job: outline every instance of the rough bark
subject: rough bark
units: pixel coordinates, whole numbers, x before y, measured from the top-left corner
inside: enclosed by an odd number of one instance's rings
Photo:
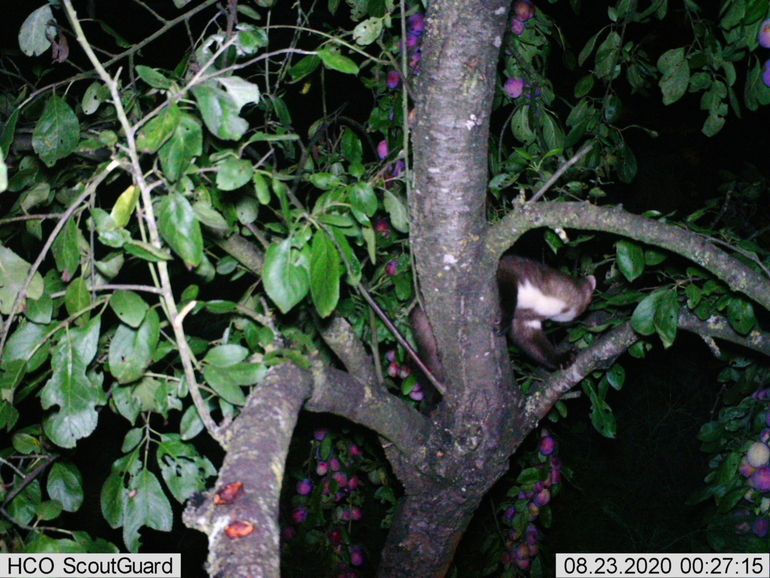
[[[283,481],[286,456],[298,414],[303,405],[309,410],[335,413],[372,429],[384,436],[402,453],[424,463],[422,453],[426,445],[428,423],[423,416],[387,392],[364,384],[342,371],[322,368],[312,373],[287,364],[272,369],[264,383],[252,391],[244,408],[227,433],[227,454],[214,489],[197,503],[190,502],[184,514],[185,525],[206,533],[209,538],[208,572],[211,576],[242,577],[280,577],[280,561],[278,515],[280,491]],[[228,503],[216,503],[216,497],[233,484],[243,484],[241,491]]]
[[[384,556],[379,571],[380,576],[411,578],[418,576],[445,576],[452,561],[454,552],[463,534],[464,530],[478,506],[481,498],[478,494],[466,495],[459,485],[455,487],[446,487],[439,491],[435,488],[409,495],[400,503],[388,538],[390,551],[388,556]],[[418,565],[412,560],[420,560]],[[420,574],[414,573],[419,569]],[[435,514],[441,512],[440,517]]]
[[[410,237],[425,311],[431,322],[446,373],[448,390],[436,412],[428,446],[428,472],[404,466],[404,456],[390,456],[407,496],[397,513],[383,553],[380,576],[441,576],[446,571],[458,541],[483,495],[508,468],[507,458],[520,437],[514,426],[519,400],[511,385],[512,375],[505,340],[493,330],[499,313],[495,275],[498,257],[488,252],[483,242],[486,232],[487,147],[489,119],[496,78],[496,64],[507,20],[508,2],[441,0],[430,3],[423,47],[423,66],[417,87],[416,102],[417,123],[414,132],[415,186],[410,195],[411,224]]]

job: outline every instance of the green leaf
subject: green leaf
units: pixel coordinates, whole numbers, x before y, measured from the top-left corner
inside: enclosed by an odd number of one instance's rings
[[[644,298],[637,306],[632,314],[631,323],[634,330],[641,335],[649,336],[655,333],[655,328],[654,317],[658,302],[663,295],[663,291],[657,291]]]
[[[307,177],[311,184],[317,188],[323,190],[328,190],[339,185],[340,179],[337,175],[327,172],[316,172]]]
[[[593,88],[594,84],[594,79],[593,75],[589,74],[584,76],[579,80],[575,86],[574,91],[574,96],[579,99],[589,94]]]
[[[312,300],[319,314],[323,318],[328,316],[334,311],[339,299],[339,289],[341,270],[340,258],[334,243],[323,230],[318,230],[313,237],[311,248],[310,265],[310,288]]]
[[[290,68],[288,72],[292,82],[297,82],[311,74],[318,68],[321,62],[320,58],[314,55],[310,55],[299,60],[295,65]]]
[[[299,265],[292,263],[291,254],[291,239],[286,239],[281,242],[270,246],[265,254],[262,278],[267,294],[284,314],[290,310],[306,296],[309,289],[309,281],[307,271]]]
[[[87,367],[95,355],[100,326],[100,318],[96,317],[83,328],[71,329],[63,335],[53,354],[51,362],[52,375],[41,391],[40,398],[43,409],[49,409],[56,405],[60,409],[46,416],[43,423],[43,428],[47,436],[56,444],[62,447],[71,448],[75,446],[77,441],[91,434],[96,427],[98,419],[97,405],[106,404],[106,396],[100,384],[92,381],[86,374]]]
[[[181,116],[181,111],[177,105],[173,105],[163,110],[148,122],[141,128],[136,140],[137,149],[141,152],[150,153],[154,153],[158,151],[162,145],[168,141],[174,134],[180,122]]]
[[[215,210],[210,203],[202,201],[198,201],[193,204],[193,209],[199,221],[207,227],[220,232],[227,232],[230,230],[230,226],[222,214]]]
[[[41,324],[47,324],[51,321],[53,313],[53,302],[48,294],[43,294],[38,300],[28,300],[27,305],[27,309],[25,312],[26,317],[31,321]]]
[[[65,511],[74,512],[78,510],[82,504],[84,499],[83,480],[81,473],[75,465],[70,463],[56,462],[52,467],[47,479],[47,490],[50,497],[58,501],[62,506]]]
[[[689,84],[690,75],[690,71],[684,47],[671,49],[663,53],[659,58],[657,62],[657,66],[662,75],[659,83],[663,96],[663,104],[668,105],[673,103],[680,99],[686,92]]]
[[[253,175],[253,183],[255,188],[255,192],[258,200],[261,204],[266,205],[270,202],[270,193],[267,181],[262,174],[255,172]]]
[[[368,18],[357,25],[353,31],[353,37],[356,43],[360,46],[367,46],[375,42],[379,37],[383,29],[383,18]]]
[[[349,189],[350,198],[352,206],[363,213],[368,217],[372,217],[376,213],[378,206],[378,202],[372,186],[367,182],[360,182],[351,186]]]
[[[14,301],[23,288],[31,267],[29,263],[22,259],[12,251],[0,244],[0,313],[6,316],[10,314]],[[43,293],[44,285],[42,276],[36,271],[26,291],[26,297],[32,299],[39,299]],[[24,300],[20,304],[24,306]]]
[[[170,181],[177,181],[191,165],[194,158],[202,153],[202,129],[198,120],[192,115],[182,112],[177,126],[172,136],[159,150],[159,157],[164,174]]]
[[[751,303],[739,297],[731,297],[727,306],[727,317],[730,324],[734,330],[742,335],[746,335],[753,330],[757,322]]]
[[[233,101],[236,106],[238,113],[245,104],[258,103],[260,99],[260,92],[257,85],[237,76],[232,76],[228,77],[219,77],[216,79],[224,88]]]
[[[604,33],[605,28],[602,28],[589,39],[586,44],[580,52],[578,56],[578,63],[581,67],[590,55],[594,49],[599,36],[603,31]]]
[[[134,395],[134,386],[129,387],[116,387],[112,389],[112,400],[118,413],[133,425],[142,409],[141,402],[137,395]]]
[[[180,424],[180,431],[181,439],[185,440],[189,440],[195,437],[204,429],[204,425],[194,405],[190,405],[181,417]]]
[[[139,445],[144,437],[144,430],[141,428],[133,428],[127,432],[125,436],[120,450],[124,453],[128,453]]]
[[[54,519],[61,515],[62,510],[62,506],[57,500],[50,500],[39,503],[36,508],[36,514],[39,519],[45,521],[53,520]]]
[[[616,420],[611,408],[602,397],[598,395],[593,385],[585,380],[582,385],[583,389],[586,393],[591,401],[591,412],[590,416],[593,425],[600,434],[608,438],[613,439],[616,434]]]
[[[655,266],[660,264],[664,262],[667,258],[667,254],[662,251],[654,249],[647,249],[644,254],[645,260],[645,264],[649,266]]]
[[[594,73],[597,78],[604,79],[611,79],[616,77],[619,71],[620,55],[620,50],[622,42],[622,38],[618,32],[613,31],[608,34],[606,39],[599,45],[596,52]]]
[[[183,260],[188,268],[197,267],[201,263],[203,256],[203,240],[200,225],[190,204],[184,196],[178,193],[170,193],[161,200],[158,218],[159,231],[162,238]]]
[[[661,297],[658,301],[654,317],[654,322],[655,328],[663,344],[664,348],[670,347],[673,343],[677,334],[679,313],[680,305],[677,296],[676,290],[671,290],[663,293]]]
[[[231,191],[239,188],[244,185],[252,179],[254,168],[250,161],[229,156],[221,162],[217,164],[217,169],[216,184],[219,189],[226,191]]]
[[[160,332],[160,324],[157,312],[153,309],[149,309],[141,325],[136,330],[124,324],[119,325],[110,343],[108,355],[109,371],[119,384],[128,383],[140,379],[151,363],[153,354],[158,344]]]
[[[237,27],[238,40],[236,45],[240,52],[247,55],[255,54],[261,48],[267,46],[269,40],[266,30],[241,21]],[[260,15],[253,9],[240,3],[238,7],[239,13],[246,15],[255,20],[261,20]]]
[[[335,70],[343,73],[357,75],[359,71],[359,67],[353,60],[327,48],[323,48],[318,51],[317,55],[327,69]]]
[[[44,163],[49,167],[53,166],[57,161],[66,157],[76,149],[80,136],[80,125],[76,115],[64,99],[53,94],[47,102],[44,110],[34,128],[32,139],[32,147]]]
[[[726,121],[725,117],[714,114],[709,114],[704,123],[702,130],[703,134],[708,137],[711,137],[717,134],[723,127]]]
[[[360,139],[353,130],[346,128],[343,133],[341,143],[343,156],[350,164],[357,164],[362,162],[363,156],[363,146]]]
[[[138,328],[142,322],[149,307],[140,295],[132,291],[117,291],[110,299],[110,306],[120,320],[126,324],[133,328]]]
[[[115,529],[123,525],[124,510],[127,496],[127,491],[123,484],[123,475],[118,472],[114,472],[109,475],[101,489],[100,500],[101,510],[105,520],[109,524],[111,528]]]
[[[2,357],[2,361],[3,365],[7,365],[15,361],[30,361],[30,371],[34,371],[40,365],[40,361],[33,363],[30,359],[33,350],[42,343],[47,333],[46,327],[35,323],[29,323],[25,322],[20,325],[8,339]],[[45,354],[45,346],[37,351]]]
[[[204,377],[207,383],[222,399],[231,404],[238,406],[243,406],[246,402],[246,398],[239,384],[233,382],[229,373],[225,370],[212,366],[204,368]]]
[[[137,65],[135,68],[137,75],[146,83],[153,88],[160,89],[167,89],[171,87],[172,82],[156,68],[152,68],[144,65]]]
[[[172,258],[170,254],[167,250],[156,248],[148,243],[137,241],[131,241],[125,244],[124,248],[127,253],[145,260],[151,262],[169,261]]]
[[[638,168],[637,161],[632,149],[626,144],[624,143],[623,147],[620,149],[618,169],[618,175],[623,183],[631,183],[636,176]]]
[[[55,20],[50,5],[47,3],[29,14],[21,26],[18,37],[20,50],[27,56],[38,56],[44,53],[51,45],[48,34],[49,26],[55,27]]]
[[[233,98],[226,92],[211,85],[201,85],[192,89],[204,121],[209,131],[217,137],[224,140],[237,140],[241,138],[248,128],[248,123],[239,116],[240,109]]]
[[[107,90],[104,84],[100,81],[93,81],[86,90],[81,101],[81,106],[82,110],[85,115],[90,115],[96,112],[101,104],[103,102],[109,98]],[[106,90],[107,94],[105,95]]]
[[[56,265],[57,270],[61,272],[63,281],[69,281],[77,271],[80,264],[80,250],[79,243],[81,237],[76,223],[74,219],[70,219],[61,231],[55,240],[51,248]]]
[[[207,384],[225,400],[232,404],[241,406],[245,404],[246,399],[240,387],[256,384],[263,380],[267,372],[266,368],[263,364],[249,363],[239,363],[225,368],[209,365],[204,368],[204,378]]]
[[[203,361],[217,367],[226,367],[237,364],[245,359],[249,354],[248,349],[242,346],[234,344],[227,344],[214,347],[208,351]]]
[[[0,157],[7,157],[15,136],[16,127],[20,113],[21,108],[16,108],[4,124],[2,130],[0,133]]]
[[[137,552],[141,544],[139,529],[144,526],[163,532],[170,532],[172,528],[173,514],[170,504],[161,487],[155,475],[147,469],[142,469],[137,475],[132,478],[129,487],[129,496],[126,500],[123,521],[123,539],[130,552]]]
[[[645,267],[644,250],[638,245],[630,241],[622,240],[616,243],[616,262],[620,271],[630,283],[641,276]]]
[[[14,435],[12,439],[12,446],[15,451],[23,455],[27,455],[41,451],[42,447],[38,436],[23,432],[19,432]]]
[[[91,305],[91,294],[88,289],[88,284],[81,276],[71,282],[66,291],[64,300],[66,309],[69,314],[73,315],[87,308]],[[78,318],[77,323],[83,323],[87,322],[90,316],[88,311]]]
[[[614,390],[620,391],[625,381],[626,374],[624,367],[616,363],[607,371],[606,375],[608,383],[612,386]]]
[[[390,218],[391,223],[394,228],[400,232],[404,233],[408,232],[409,228],[408,212],[405,205],[395,194],[388,190],[385,190],[384,195],[384,207]]]
[[[118,198],[112,208],[110,215],[116,226],[122,228],[127,226],[131,217],[135,210],[140,196],[140,190],[136,185],[131,185],[124,190]]]
[[[347,270],[347,280],[349,284],[354,286],[359,284],[362,276],[362,266],[359,259],[355,254],[347,240],[343,232],[336,228],[332,229],[337,245],[341,251],[342,260]]]
[[[529,124],[529,111],[530,109],[528,105],[524,105],[517,108],[511,120],[511,126],[512,132],[515,138],[523,143],[529,143],[535,140],[536,136]]]
[[[196,493],[205,490],[207,478],[215,474],[216,470],[208,459],[200,456],[194,446],[183,442],[180,436],[175,434],[163,434],[158,445],[157,454],[157,460],[163,479],[176,500],[182,503]]]

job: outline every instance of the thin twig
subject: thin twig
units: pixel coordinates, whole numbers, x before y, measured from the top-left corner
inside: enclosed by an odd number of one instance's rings
[[[102,65],[105,69],[127,57],[138,52],[143,48],[164,34],[179,23],[186,22],[195,15],[211,5],[215,4],[220,0],[204,0],[201,4],[172,20],[168,20],[166,24],[139,42],[107,61]],[[93,71],[87,71],[62,80],[52,83],[33,92],[23,101],[16,108],[20,110],[41,95],[56,88],[93,77]]]
[[[540,199],[545,193],[549,191],[556,182],[560,179],[562,175],[585,156],[593,147],[593,143],[588,143],[582,147],[578,152],[559,168],[535,194],[528,202],[533,203]]]
[[[0,219],[0,226],[4,225],[18,222],[22,222],[34,220],[44,220],[62,217],[62,213],[47,213],[45,214],[31,214],[19,216]]]
[[[64,0],[64,7],[78,41],[101,79],[109,89],[118,119],[124,131],[127,145],[126,149],[131,162],[131,171],[141,193],[144,215],[151,243],[157,250],[162,248],[157,222],[155,218],[150,186],[146,183],[139,159],[135,139],[135,132],[129,121],[118,90],[117,82],[107,72],[96,56],[86,38],[79,22],[71,0]],[[193,402],[205,427],[212,437],[224,446],[224,439],[218,426],[211,416],[206,403],[201,394],[199,385],[196,380],[192,357],[177,309],[172,290],[167,264],[160,261],[157,266],[162,294],[162,300],[165,306],[167,316],[172,326],[180,358]]]
[[[89,183],[83,193],[76,198],[65,212],[61,216],[30,269],[26,279],[16,296],[0,337],[0,355],[2,353],[15,317],[26,297],[27,292],[34,277],[58,235],[68,221],[104,179],[120,164],[117,160],[113,160]]]
[[[104,284],[100,285],[90,285],[87,290],[91,292],[110,291],[133,291],[149,293],[159,295],[163,294],[162,290],[154,286],[137,284]],[[61,291],[51,295],[52,298],[57,298],[65,295],[67,291]]]

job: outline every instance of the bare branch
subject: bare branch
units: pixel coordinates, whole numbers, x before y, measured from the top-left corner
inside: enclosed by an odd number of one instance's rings
[[[211,576],[243,577],[280,575],[280,558],[278,516],[280,493],[284,477],[286,456],[299,411],[309,391],[310,378],[307,373],[292,365],[285,365],[272,369],[261,386],[254,388],[241,412],[226,433],[228,449],[214,491],[219,492],[233,484],[244,484],[231,503],[216,505],[214,492],[210,492],[204,502],[196,506],[191,500],[183,515],[184,524],[207,534],[209,539],[208,572]],[[238,539],[229,539],[225,530],[238,522],[245,528],[253,528],[254,532]]]
[[[577,356],[574,363],[564,370],[554,372],[542,383],[541,387],[527,398],[523,418],[528,422],[528,426],[522,427],[523,431],[530,431],[548,412],[555,403],[568,391],[596,369],[610,366],[618,356],[625,352],[630,346],[638,340],[638,336],[631,327],[630,323],[626,323],[611,330],[605,334],[592,346],[581,351]]]
[[[609,367],[619,355],[623,353],[639,339],[631,327],[629,322],[613,329],[601,337],[595,344],[581,352],[571,366],[562,371],[554,372],[545,380],[540,388],[527,399],[525,417],[536,422],[543,418],[557,401],[589,374],[597,369]],[[679,318],[679,328],[705,338],[716,338],[731,342],[766,355],[770,356],[770,334],[755,330],[743,337],[730,328],[728,321],[724,318],[715,316],[705,321],[700,320],[686,308],[682,308]]]
[[[216,238],[216,244],[245,267],[257,275],[261,275],[264,257],[262,252],[250,241],[238,234],[234,234],[227,237]]]
[[[351,375],[366,385],[373,386],[378,383],[372,359],[366,351],[363,345],[356,335],[348,321],[339,315],[335,315],[321,331],[321,336],[325,342],[340,360]]]
[[[660,247],[687,258],[705,269],[727,284],[730,289],[744,294],[770,311],[770,280],[727,253],[719,249],[700,235],[678,226],[632,214],[619,207],[599,207],[586,202],[570,202],[564,203],[546,202],[534,204],[527,204],[512,212],[491,228],[487,237],[487,248],[495,254],[499,255],[512,246],[525,231],[540,227],[560,227],[609,232]]]
[[[693,333],[702,337],[717,338],[730,342],[766,355],[770,357],[770,334],[758,330],[754,330],[744,336],[737,333],[731,328],[727,319],[719,316],[713,316],[706,320],[701,320],[686,308],[682,308],[679,317],[679,328]]]

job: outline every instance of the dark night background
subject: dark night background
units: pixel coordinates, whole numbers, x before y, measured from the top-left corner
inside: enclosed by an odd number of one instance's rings
[[[720,387],[716,379],[720,366],[697,336],[682,334],[668,352],[657,346],[645,360],[622,359],[628,377],[623,390],[608,398],[618,418],[618,439],[603,439],[591,426],[585,397],[569,401],[569,417],[552,427],[559,441],[562,460],[575,473],[554,502],[554,526],[547,533],[545,552],[694,552],[708,550],[702,530],[702,511],[684,504],[688,496],[702,485],[707,457],[698,451],[697,430],[713,416]],[[648,95],[623,95],[624,113],[619,124],[636,124],[652,128],[661,134],[656,140],[643,131],[627,131],[629,142],[639,161],[637,181],[610,190],[612,200],[637,213],[651,208],[684,214],[700,207],[706,199],[718,195],[719,169],[738,173],[749,163],[766,175],[767,111],[759,114],[746,111],[743,120],[730,115],[727,124],[715,138],[707,138],[699,131],[705,116],[691,96],[669,108],[661,106],[658,92]],[[99,434],[81,442],[75,455],[77,464],[86,475],[87,495],[83,510],[64,519],[74,527],[122,545],[120,531],[112,531],[102,519],[99,508],[99,490],[129,424],[123,419],[104,411]],[[205,535],[185,528],[177,519],[174,532],[168,534],[142,530],[145,552],[183,552],[184,577],[201,576],[206,549]],[[18,52],[17,35],[23,19],[43,1],[0,0],[0,50],[4,58],[11,56],[28,74],[35,73],[35,63]],[[142,39],[158,24],[133,2],[95,1],[97,14],[131,42]],[[576,18],[565,1],[542,7],[558,21],[576,52],[606,18],[603,3],[587,8]],[[491,514],[494,504],[482,504],[456,556],[461,575],[473,575],[481,542],[486,533],[497,531]],[[330,109],[345,103],[345,115],[365,121],[373,100],[355,79],[330,91]],[[146,48],[143,56],[155,66],[173,68],[188,46],[183,26]],[[289,87],[286,98],[299,134],[321,114],[318,83],[306,95],[298,94],[302,84]],[[642,34],[650,34],[647,47],[655,61],[657,50],[685,44],[687,30],[671,17],[665,23],[639,27]],[[576,77],[555,54],[551,77],[559,94],[571,94]],[[323,416],[304,417],[294,443],[299,456],[307,452],[302,443]],[[108,38],[92,23],[84,28],[97,45],[108,46]],[[170,0],[146,1],[163,15],[176,13]],[[290,2],[279,0],[273,23],[290,17]],[[198,32],[209,16],[197,16],[191,23]],[[60,64],[62,77],[74,73],[72,68]],[[70,38],[71,50],[77,60],[80,52]],[[87,14],[85,1],[78,3],[81,16]],[[86,87],[83,81],[70,89],[76,93]],[[34,60],[47,67],[47,55]],[[491,499],[505,490],[500,484]]]

